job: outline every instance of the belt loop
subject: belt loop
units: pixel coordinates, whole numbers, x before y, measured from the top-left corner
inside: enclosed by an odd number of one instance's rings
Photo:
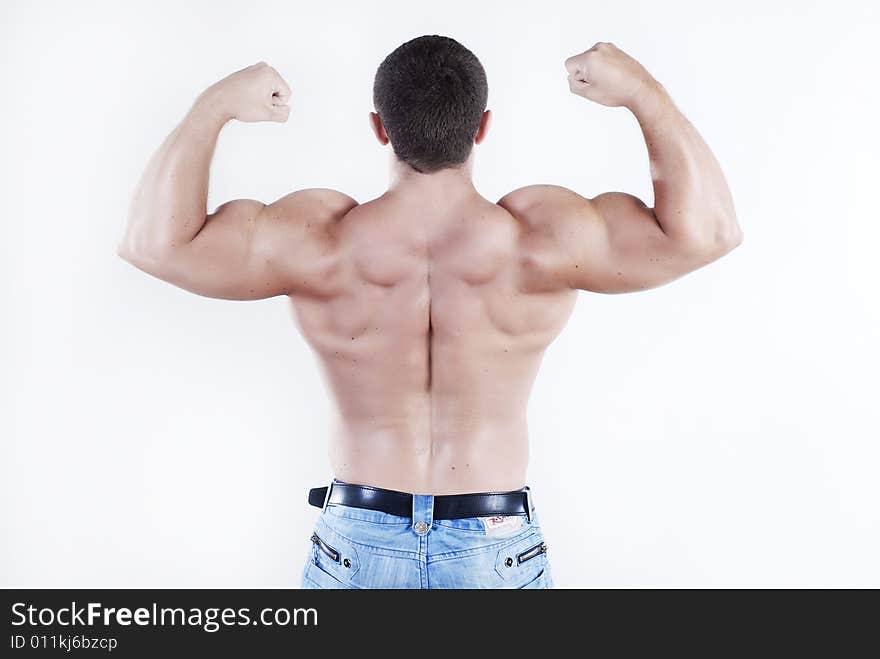
[[[326,489],[326,493],[322,507],[322,513],[326,509],[335,480],[334,477],[329,484]]]
[[[525,486],[526,504],[526,512],[528,521],[531,523],[532,519],[532,507],[533,509],[532,501],[532,497],[530,487]]]
[[[411,523],[414,531],[421,536],[425,535],[433,526],[434,505],[435,495],[430,495],[412,494],[412,501],[413,502]]]

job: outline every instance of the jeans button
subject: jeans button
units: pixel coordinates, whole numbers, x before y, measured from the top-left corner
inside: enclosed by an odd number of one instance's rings
[[[425,535],[428,531],[428,526],[426,522],[422,521],[419,521],[414,524],[414,531],[419,535]]]

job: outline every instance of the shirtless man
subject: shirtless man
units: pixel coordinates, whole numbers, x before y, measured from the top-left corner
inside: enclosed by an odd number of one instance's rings
[[[457,41],[427,35],[402,44],[383,61],[376,74],[371,126],[379,143],[394,150],[390,189],[362,204],[343,193],[326,189],[302,189],[267,205],[255,200],[234,200],[206,213],[209,168],[220,129],[228,120],[285,122],[292,90],[274,69],[262,62],[232,74],[205,90],[149,163],[136,192],[119,255],[142,271],[199,295],[242,301],[288,295],[302,334],[319,357],[338,412],[328,446],[334,482],[310,492],[309,502],[321,508],[301,579],[305,588],[549,588],[552,584],[546,547],[526,477],[528,450],[526,404],[545,349],[562,330],[580,290],[619,294],[659,286],[716,260],[742,241],[728,185],[713,154],[661,85],[637,61],[611,43],[600,43],[565,62],[571,92],[603,105],[628,107],[640,124],[648,146],[655,197],[653,209],[626,193],[611,192],[589,199],[560,186],[536,185],[517,189],[494,203],[480,195],[472,182],[473,147],[486,137],[490,121],[485,73],[478,59]]]

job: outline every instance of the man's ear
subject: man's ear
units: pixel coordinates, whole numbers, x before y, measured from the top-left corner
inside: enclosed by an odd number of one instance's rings
[[[373,131],[380,144],[385,145],[390,142],[380,117],[376,112],[370,112],[370,123]]]
[[[474,140],[475,144],[480,144],[485,138],[488,132],[492,114],[490,109],[484,111]]]

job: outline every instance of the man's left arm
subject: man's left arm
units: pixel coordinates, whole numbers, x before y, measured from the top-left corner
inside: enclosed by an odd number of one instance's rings
[[[328,225],[356,204],[350,197],[331,190],[315,189],[299,191],[268,205],[254,200],[236,200],[223,204],[212,214],[206,213],[209,169],[220,131],[229,120],[285,122],[289,115],[290,88],[274,69],[262,62],[228,76],[202,93],[179,125],[168,136],[150,162],[139,183],[130,209],[128,226],[117,250],[120,256],[143,271],[194,293],[211,297],[241,300],[261,299],[283,294],[315,292],[327,283],[329,272],[334,266]]]

